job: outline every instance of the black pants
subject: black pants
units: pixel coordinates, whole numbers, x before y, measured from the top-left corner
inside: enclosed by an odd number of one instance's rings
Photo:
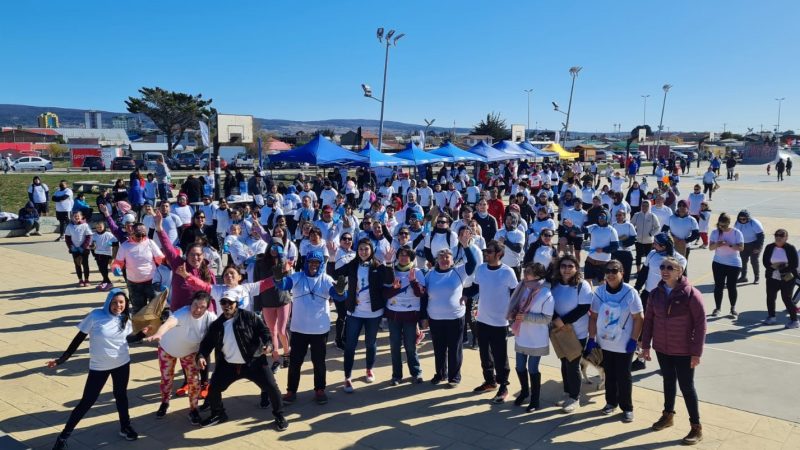
[[[434,351],[435,363],[435,373],[443,379],[450,381],[460,382],[461,377],[460,373],[463,357],[463,344],[462,339],[465,322],[465,316],[460,318],[445,320],[429,319],[429,324]]]
[[[747,277],[748,269],[747,264],[750,263],[753,269],[754,277],[759,279],[760,273],[760,263],[759,258],[760,252],[753,252],[756,248],[756,242],[749,243],[745,243],[743,250],[739,253],[742,260],[741,277]]]
[[[296,393],[299,385],[302,364],[310,347],[314,376],[314,391],[326,388],[326,348],[328,333],[316,335],[292,332],[290,336],[290,344],[291,348],[287,390]]]
[[[633,260],[633,256],[631,250],[617,250],[612,253],[612,259],[615,259],[621,262],[623,267],[624,272],[623,279],[625,283],[630,283],[630,278]]]
[[[345,332],[346,312],[347,312],[345,302],[343,301],[338,301],[334,303],[336,309],[337,317],[335,323],[335,343],[338,345],[343,344],[344,340]]]
[[[647,256],[653,247],[653,243],[645,243],[635,242],[636,256],[636,264],[638,268],[641,264],[641,260]]]
[[[704,189],[703,188],[703,193],[706,194],[707,193],[709,197],[709,199],[711,199],[713,191],[713,184],[707,183],[703,183]]]
[[[102,277],[102,283],[109,283],[111,282],[108,275],[109,273],[109,263],[111,259],[110,255],[95,254],[95,259],[100,273]]]
[[[468,331],[472,331],[473,337],[473,343],[477,342],[477,333],[476,322],[475,318],[473,314],[473,309],[475,305],[474,298],[470,297],[466,299],[465,306],[466,310],[465,317],[465,325],[463,335],[463,339],[466,344],[468,337]]]
[[[81,400],[71,413],[64,428],[61,433],[60,437],[65,439],[68,438],[79,422],[94,404],[97,400],[109,376],[111,376],[113,385],[113,394],[115,401],[121,428],[130,425],[130,420],[128,408],[127,388],[131,366],[127,363],[114,369],[102,371],[92,370],[89,371]]]
[[[282,416],[282,404],[280,392],[272,373],[268,366],[268,359],[264,356],[260,356],[245,364],[232,364],[226,361],[224,357],[218,359],[209,387],[208,398],[213,415],[222,414],[224,410],[222,399],[222,394],[231,384],[240,379],[247,379],[253,382],[260,388],[260,392],[264,392],[268,394],[273,415],[277,417]]]
[[[507,352],[507,344],[508,326],[501,327],[488,325],[477,321],[479,351],[484,380],[486,383],[504,385],[508,385],[508,378],[510,371]]]
[[[73,261],[77,276],[79,280],[88,280],[89,276],[89,265],[88,261],[89,255],[89,250],[83,250],[83,252],[77,254],[73,253],[72,255]]]
[[[783,181],[784,179],[783,175],[783,171],[777,171],[777,180],[779,181]]]
[[[634,353],[620,353],[603,350],[603,359],[602,363],[605,373],[605,397],[607,405],[618,405],[623,412],[633,412],[632,393],[631,365]]]
[[[792,302],[792,293],[794,286],[794,281],[775,280],[771,278],[767,278],[766,283],[766,299],[768,312],[768,316],[774,318],[776,315],[776,300],[778,292],[780,292],[782,301],[789,313],[791,321],[797,320],[797,313],[796,308]]]
[[[723,264],[716,262],[712,262],[712,268],[714,283],[714,297],[716,309],[720,309],[722,305],[722,299],[725,288],[727,287],[731,309],[735,308],[736,302],[738,297],[737,286],[737,279],[741,268]]]
[[[132,314],[134,314],[149,303],[155,296],[155,290],[152,283],[152,280],[148,280],[143,282],[139,283],[129,281],[127,282],[128,292],[132,308]]]
[[[568,394],[571,399],[578,400],[580,393],[581,386],[580,357],[579,357],[569,362],[566,358],[561,358],[561,371],[563,383],[563,391]],[[579,339],[582,348],[586,346],[586,339]]]
[[[730,167],[732,168],[727,168],[727,178],[728,180],[732,180],[734,177],[734,168]]]
[[[69,212],[63,211],[56,211],[56,218],[59,223],[59,236],[62,237],[64,236],[65,230],[69,222]]]
[[[664,403],[664,411],[669,412],[674,412],[676,393],[676,380],[680,388],[689,415],[690,423],[700,425],[698,397],[694,385],[694,369],[690,366],[691,356],[674,356],[656,352],[657,357],[663,379]]]

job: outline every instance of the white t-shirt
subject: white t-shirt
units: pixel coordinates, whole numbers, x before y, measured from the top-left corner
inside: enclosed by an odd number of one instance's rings
[[[384,314],[382,308],[376,311],[372,311],[371,299],[369,289],[369,282],[368,278],[369,274],[369,266],[358,265],[356,280],[357,278],[356,295],[356,305],[355,309],[352,313],[348,312],[348,315],[363,318],[373,318],[380,317]]]
[[[689,206],[688,208],[689,214],[695,216],[699,215],[701,204],[705,199],[705,194],[701,193],[691,193],[688,197]]]
[[[217,315],[211,311],[207,311],[199,319],[195,319],[191,313],[191,306],[187,305],[177,310],[172,316],[177,320],[177,325],[166,332],[160,341],[160,345],[167,353],[176,358],[181,358],[197,352],[200,344],[211,324],[217,319]]]
[[[467,279],[465,266],[460,266],[451,269],[445,272],[440,272],[435,269],[431,270],[425,277],[425,284],[427,288],[429,300],[427,308],[428,315],[431,319],[438,320],[447,320],[456,319],[464,316],[465,312],[465,305],[461,303],[461,299],[463,292],[463,286]]]
[[[708,171],[704,173],[703,178],[703,183],[706,184],[714,184],[716,177],[715,173],[712,171]]]
[[[645,285],[645,290],[651,292],[656,288],[661,280],[660,270],[660,266],[665,256],[660,255],[657,251],[653,250],[647,255],[643,264],[648,267],[648,276]],[[680,263],[681,267],[685,270],[687,263],[686,259],[678,252],[674,252],[672,256]]]
[[[90,358],[89,365],[90,370],[103,371],[114,369],[123,365],[130,361],[128,344],[126,338],[132,331],[132,322],[128,320],[124,328],[120,329],[120,318],[101,308],[92,311],[77,325],[80,331],[89,335]]]
[[[729,245],[737,245],[745,243],[742,233],[737,229],[733,228],[721,234],[718,228],[714,228],[711,232],[709,238],[709,243],[715,243],[721,241],[725,242],[715,249],[713,261],[722,264],[735,267],[742,267],[742,261],[738,249],[732,247]]]
[[[504,238],[506,243],[521,244],[524,250],[525,238],[524,233],[518,229],[515,229],[510,231],[503,227],[496,232],[495,240],[499,240],[500,238]],[[512,251],[506,244],[504,254],[501,260],[502,263],[512,268],[520,266],[524,258],[524,253],[522,250],[519,252]]]
[[[519,333],[515,338],[515,343],[521,347],[532,348],[545,348],[549,347],[549,329],[548,324],[542,324],[523,321],[520,327]],[[554,311],[554,300],[550,290],[546,283],[540,289],[534,298],[529,309],[529,313],[552,316]],[[522,293],[522,299],[528,298],[530,290],[526,288]]]
[[[467,200],[465,200],[469,203],[477,203],[480,193],[480,188],[476,186],[469,186],[466,190],[466,194]]]
[[[666,222],[670,229],[670,233],[676,238],[684,240],[688,238],[692,233],[693,230],[699,230],[699,226],[695,218],[687,215],[686,217],[680,217],[676,215],[671,215]]]
[[[622,192],[622,186],[625,180],[625,178],[620,176],[619,177],[615,176],[611,178],[611,189],[615,192]]]
[[[234,287],[229,287],[223,284],[216,284],[212,286],[210,294],[215,303],[216,311],[222,311],[222,306],[219,302],[226,294],[236,297],[230,299],[237,301],[238,308],[252,312],[254,312],[252,298],[260,294],[260,282],[250,282],[248,283],[243,283]]]
[[[77,225],[71,222],[67,226],[65,230],[65,234],[71,237],[73,247],[74,246],[81,246],[83,243],[86,237],[91,237],[93,234],[91,229],[89,225],[84,222]]]
[[[604,248],[611,244],[613,242],[618,242],[619,240],[616,230],[611,226],[602,227],[597,225],[590,225],[588,228],[591,238],[591,244],[589,257],[597,261],[610,261],[611,257],[611,253],[606,252],[598,253],[597,250]]]
[[[191,224],[192,218],[192,211],[191,206],[188,205],[180,206],[176,203],[171,206],[172,213],[179,217],[182,224]]]
[[[418,188],[418,200],[420,205],[424,207],[430,207],[432,198],[433,198],[434,192],[430,187]]]
[[[171,213],[162,219],[162,228],[169,238],[171,243],[174,245],[178,242],[179,235],[178,230],[183,224],[183,223],[178,215]],[[149,229],[155,229],[154,217],[149,215],[144,217],[142,223]],[[160,239],[154,239],[155,244],[159,249],[163,249]]]
[[[591,310],[598,315],[596,341],[603,350],[619,353],[626,353],[626,346],[632,335],[634,321],[631,316],[643,312],[642,302],[637,292],[628,283],[623,283],[619,291],[612,294],[608,292],[606,284],[598,286],[593,296]]]
[[[55,202],[55,207],[57,212],[69,212],[73,209],[74,201],[73,191],[69,188],[64,189],[59,189],[52,195],[57,196],[62,196],[66,195],[68,197],[63,200]]]
[[[400,281],[400,290],[397,295],[389,299],[386,306],[389,310],[398,312],[413,311],[420,311],[420,298],[415,295],[409,279],[409,272],[405,271],[394,270],[395,278]],[[414,268],[410,270],[415,271],[416,280],[420,285],[425,286],[425,275],[420,269]]]
[[[627,222],[621,223],[615,222],[611,224],[611,225],[617,233],[618,239],[620,243],[619,250],[629,250],[634,246],[623,247],[622,242],[626,237],[637,236],[636,230],[632,223],[625,221]]]
[[[320,196],[322,202],[322,206],[329,206],[333,207],[338,193],[335,189],[331,188],[329,189],[323,189]]]
[[[293,284],[291,291],[293,299],[290,329],[293,332],[318,335],[327,333],[330,329],[330,308],[329,304],[330,290],[334,283],[333,279],[326,274],[319,274],[315,277],[308,277],[301,271],[290,276]]]
[[[595,189],[594,189],[590,187],[585,187],[581,189],[581,200],[582,202],[587,204],[591,204],[594,196],[595,194]]]
[[[565,285],[557,282],[550,288],[554,299],[554,312],[560,316],[566,315],[580,305],[591,305],[593,296],[591,285],[585,280],[576,286]],[[583,339],[587,338],[588,332],[589,315],[588,313],[571,324],[578,338]]]
[[[92,235],[92,242],[96,245],[94,250],[96,254],[111,256],[113,252],[112,245],[118,241],[110,231],[106,231],[100,235],[96,233]]]
[[[238,345],[236,339],[233,328],[234,319],[232,318],[227,320],[223,324],[224,328],[223,337],[223,344],[222,349],[223,355],[226,361],[233,364],[244,364],[245,362]]]
[[[49,189],[47,185],[43,183],[38,185],[31,184],[28,189],[28,193],[32,194],[32,199],[33,203],[47,203],[48,200],[47,195]]]
[[[579,228],[583,227],[588,219],[588,215],[586,211],[582,210],[579,211],[573,208],[569,209],[565,209],[562,213],[562,222],[567,219],[572,220],[573,224]]]
[[[474,275],[474,282],[480,286],[478,312],[476,320],[489,326],[501,327],[509,325],[506,317],[511,296],[511,290],[515,289],[518,283],[514,271],[506,265],[501,263],[499,267],[492,269],[486,264],[479,265]]]
[[[659,224],[663,225],[666,224],[669,219],[673,214],[672,210],[668,207],[664,205],[660,207],[654,204],[651,208],[651,212],[658,218]]]
[[[743,224],[736,220],[734,227],[742,233],[744,239],[744,243],[754,243],[757,239],[757,234],[764,233],[764,229],[761,223],[756,219],[751,218],[747,223]]]

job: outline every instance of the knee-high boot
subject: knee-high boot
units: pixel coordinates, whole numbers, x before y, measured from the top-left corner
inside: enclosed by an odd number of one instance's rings
[[[515,406],[521,406],[530,394],[529,389],[528,375],[526,370],[517,370],[516,372],[521,386],[521,390],[519,394],[516,398],[514,402]]]
[[[541,373],[537,373],[533,374],[529,374],[530,378],[530,387],[531,399],[528,407],[527,408],[527,412],[531,412],[536,410],[540,408],[540,400],[541,378]]]

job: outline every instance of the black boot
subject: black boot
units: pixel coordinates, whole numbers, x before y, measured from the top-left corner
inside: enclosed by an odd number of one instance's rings
[[[537,373],[533,374],[530,374],[530,385],[531,399],[529,405],[526,410],[527,412],[531,412],[536,410],[540,408],[540,399],[541,377],[541,373]]]
[[[517,370],[516,372],[521,386],[521,390],[519,394],[516,398],[514,402],[515,406],[521,406],[530,394],[529,390],[528,375],[526,370],[521,371]]]

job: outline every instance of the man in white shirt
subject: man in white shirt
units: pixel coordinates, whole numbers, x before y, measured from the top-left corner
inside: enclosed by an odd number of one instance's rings
[[[688,259],[689,253],[689,243],[696,241],[699,237],[699,227],[697,221],[688,214],[688,204],[686,200],[679,200],[677,206],[676,214],[671,216],[663,223],[661,232],[668,231],[673,239],[675,250]]]
[[[716,175],[713,168],[709,166],[708,170],[703,176],[703,194],[708,193],[708,199],[711,200],[714,186],[716,182]]]
[[[74,203],[73,191],[68,186],[66,180],[61,180],[59,184],[59,189],[54,192],[53,199],[55,201],[56,217],[59,222],[59,236],[56,241],[63,239],[65,229],[70,219],[69,219]]]
[[[423,210],[425,215],[429,212],[432,204],[434,193],[432,189],[428,185],[427,181],[423,179],[419,183],[418,193],[419,203]]]
[[[325,180],[323,189],[320,195],[322,206],[329,206],[334,207],[335,203],[338,192],[333,188],[331,183],[329,180]]]

